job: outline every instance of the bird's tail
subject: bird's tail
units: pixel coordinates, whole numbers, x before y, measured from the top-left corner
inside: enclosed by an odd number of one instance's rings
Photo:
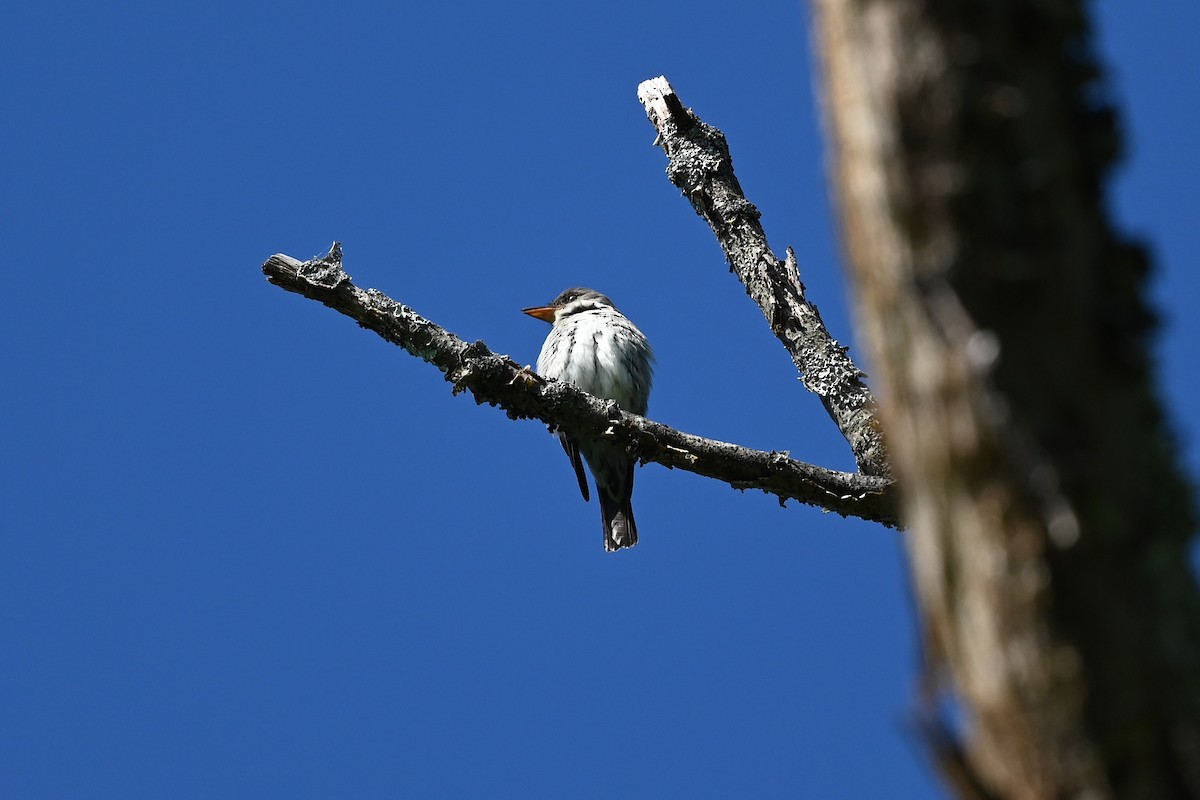
[[[605,551],[611,552],[635,545],[639,539],[630,499],[620,500],[609,496],[605,491],[598,492],[603,525]]]

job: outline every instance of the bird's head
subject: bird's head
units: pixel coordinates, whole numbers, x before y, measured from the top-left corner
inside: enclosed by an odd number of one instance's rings
[[[547,322],[552,323],[576,313],[584,311],[602,309],[616,309],[611,300],[606,296],[591,289],[579,287],[568,289],[563,292],[547,305],[533,307],[522,309],[523,313]]]

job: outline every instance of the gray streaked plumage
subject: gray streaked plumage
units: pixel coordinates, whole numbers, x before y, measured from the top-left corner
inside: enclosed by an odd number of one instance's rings
[[[547,306],[525,309],[526,313],[551,322],[553,327],[543,346],[537,362],[537,372],[544,377],[568,381],[596,397],[614,400],[624,411],[645,415],[652,378],[653,351],[641,331],[615,308],[609,298],[591,289],[573,288],[565,291]],[[605,550],[612,551],[637,544],[637,531],[631,504],[636,459],[630,457],[621,446],[603,441],[576,440],[561,434],[559,438],[571,461],[584,499],[590,499],[580,457],[587,462],[595,480],[603,524]]]

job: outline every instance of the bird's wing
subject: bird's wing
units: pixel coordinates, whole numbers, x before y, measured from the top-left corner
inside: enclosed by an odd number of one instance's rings
[[[571,462],[573,468],[575,472],[580,490],[585,501],[590,501],[590,497],[588,485],[582,462],[578,445],[574,440],[564,436],[560,436],[560,441]]]

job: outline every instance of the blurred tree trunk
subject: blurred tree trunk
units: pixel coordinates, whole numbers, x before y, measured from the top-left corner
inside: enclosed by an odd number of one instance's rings
[[[833,169],[861,333],[868,350],[909,530],[907,539],[932,681],[962,708],[961,733],[954,731],[947,777],[958,794],[1010,798],[1200,798],[1200,601],[1186,557],[1196,517],[1155,388],[1148,344],[1154,321],[1144,299],[1148,256],[1116,232],[1106,213],[1102,183],[1119,150],[1118,130],[1091,51],[1086,9],[1076,0],[994,2],[935,0],[813,0]]]

